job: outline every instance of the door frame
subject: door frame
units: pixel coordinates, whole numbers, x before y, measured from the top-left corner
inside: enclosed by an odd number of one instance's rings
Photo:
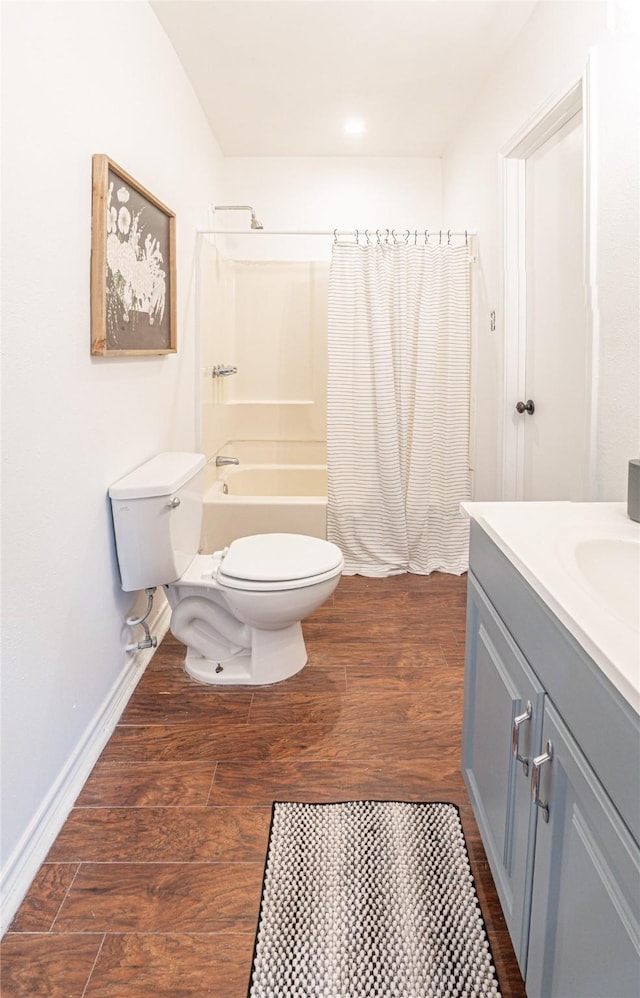
[[[582,110],[583,130],[583,269],[586,299],[587,383],[586,387],[587,459],[581,491],[590,501],[596,497],[595,465],[598,351],[598,319],[596,293],[596,179],[594,174],[595,110],[594,90],[595,76],[594,56],[590,55],[584,72],[578,81],[561,95],[550,100],[516,132],[500,152],[501,182],[503,201],[503,291],[504,347],[502,436],[502,499],[522,501],[524,481],[524,418],[515,415],[515,399],[524,399],[526,348],[526,303],[525,161],[573,117]]]

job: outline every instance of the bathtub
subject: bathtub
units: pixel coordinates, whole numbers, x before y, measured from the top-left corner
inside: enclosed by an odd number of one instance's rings
[[[201,541],[201,551],[211,552],[225,547],[234,539],[251,534],[271,532],[299,533],[326,539],[327,482],[326,451],[324,442],[237,441],[228,443],[217,453],[221,455],[238,457],[241,464],[216,467],[214,456],[207,465],[205,475],[205,492]]]

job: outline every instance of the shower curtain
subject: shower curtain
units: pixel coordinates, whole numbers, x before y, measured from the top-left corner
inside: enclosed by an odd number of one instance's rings
[[[384,576],[406,572],[427,574],[435,570],[461,575],[468,568],[468,522],[459,510],[459,502],[470,497],[469,440],[470,383],[470,287],[468,246],[416,245],[383,242],[366,245],[335,243],[330,267],[328,332],[329,352],[327,437],[329,476],[328,507],[328,536],[343,550],[346,574]]]

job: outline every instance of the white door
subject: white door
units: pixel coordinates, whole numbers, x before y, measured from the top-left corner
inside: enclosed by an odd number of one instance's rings
[[[590,426],[589,415],[590,339],[584,278],[584,165],[582,111],[578,112],[524,160],[525,194],[526,345],[525,352],[524,397],[516,401],[527,408],[515,417],[523,421],[522,500],[588,500],[588,457]]]

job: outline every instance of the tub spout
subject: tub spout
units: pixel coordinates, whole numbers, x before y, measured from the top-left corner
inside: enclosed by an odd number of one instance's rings
[[[228,465],[239,465],[239,459],[235,457],[216,456],[215,463],[216,467]]]

